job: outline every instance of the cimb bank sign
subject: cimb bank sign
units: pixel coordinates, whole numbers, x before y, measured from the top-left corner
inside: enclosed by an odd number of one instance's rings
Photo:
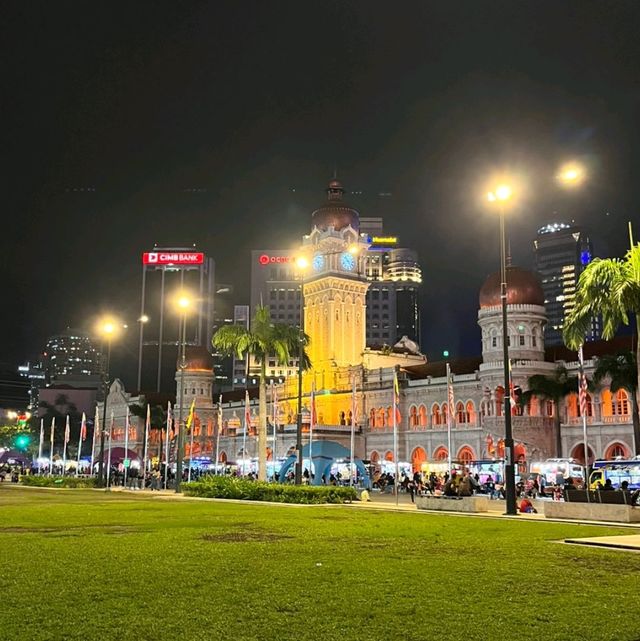
[[[204,253],[200,252],[145,252],[142,256],[143,265],[200,265],[204,263]]]

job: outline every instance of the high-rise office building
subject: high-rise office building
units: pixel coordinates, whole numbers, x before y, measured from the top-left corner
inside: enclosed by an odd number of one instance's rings
[[[587,234],[577,226],[559,222],[544,225],[539,229],[534,244],[536,270],[540,279],[544,294],[547,317],[547,324],[545,328],[545,341],[548,346],[563,344],[562,332],[565,318],[573,308],[578,279],[585,266],[591,261],[593,254],[592,244]],[[600,322],[596,319],[586,340],[597,340],[600,336]]]
[[[214,297],[215,265],[214,260],[193,248],[156,246],[153,250],[142,254],[142,271],[141,318],[146,321],[139,323],[139,345],[138,388],[142,390],[170,393],[174,388],[175,366],[178,357],[180,314],[175,301],[182,291],[192,298],[194,303],[186,318],[186,344],[192,346],[206,347],[211,352],[211,338],[214,322]]]
[[[99,386],[102,380],[104,369],[103,357],[87,333],[74,329],[67,329],[66,331],[52,336],[48,339],[42,355],[42,368],[44,375],[44,380],[46,385],[62,384],[87,386],[93,384]]]

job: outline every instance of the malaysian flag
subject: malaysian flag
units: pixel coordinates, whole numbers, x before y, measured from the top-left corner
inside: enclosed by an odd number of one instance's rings
[[[64,442],[65,444],[69,442],[70,438],[70,428],[69,415],[67,415],[66,418],[66,423],[64,437]]]
[[[84,412],[83,411],[82,416],[80,434],[80,440],[85,442],[87,433],[86,422],[86,416]]]
[[[394,372],[394,402],[395,418],[396,424],[400,424],[401,420],[401,416],[399,408],[400,398],[399,384],[398,381],[397,372]]]
[[[447,379],[448,409],[448,415],[450,418],[452,425],[455,420],[455,404],[453,384],[453,373],[451,372]]]

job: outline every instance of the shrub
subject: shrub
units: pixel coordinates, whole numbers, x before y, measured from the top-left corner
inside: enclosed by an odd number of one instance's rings
[[[242,499],[246,500],[306,504],[339,504],[354,501],[357,497],[356,489],[349,487],[327,486],[302,486],[279,484],[248,480],[236,477],[222,476],[208,476],[196,481],[182,485],[185,495],[209,498]]]
[[[96,487],[97,478],[93,477],[77,477],[70,476],[66,477],[56,476],[47,476],[25,475],[20,478],[21,483],[26,486],[39,487],[72,488],[91,488]]]

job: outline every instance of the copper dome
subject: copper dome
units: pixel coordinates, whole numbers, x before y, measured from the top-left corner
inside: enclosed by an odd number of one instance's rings
[[[539,305],[544,306],[544,294],[537,276],[530,271],[514,266],[507,266],[507,304]],[[485,281],[480,290],[479,299],[480,308],[493,307],[501,304],[501,275],[499,271],[490,275]]]
[[[213,361],[212,357],[205,347],[195,346],[186,346],[185,355],[185,371],[213,371]],[[179,355],[178,360],[178,370],[180,367],[181,359]]]
[[[350,225],[355,231],[359,231],[359,216],[358,212],[343,201],[343,196],[345,191],[341,182],[335,178],[330,181],[326,191],[328,199],[328,201],[312,212],[312,227],[316,227],[322,231],[326,231],[329,227],[333,227],[337,231],[344,229]]]

